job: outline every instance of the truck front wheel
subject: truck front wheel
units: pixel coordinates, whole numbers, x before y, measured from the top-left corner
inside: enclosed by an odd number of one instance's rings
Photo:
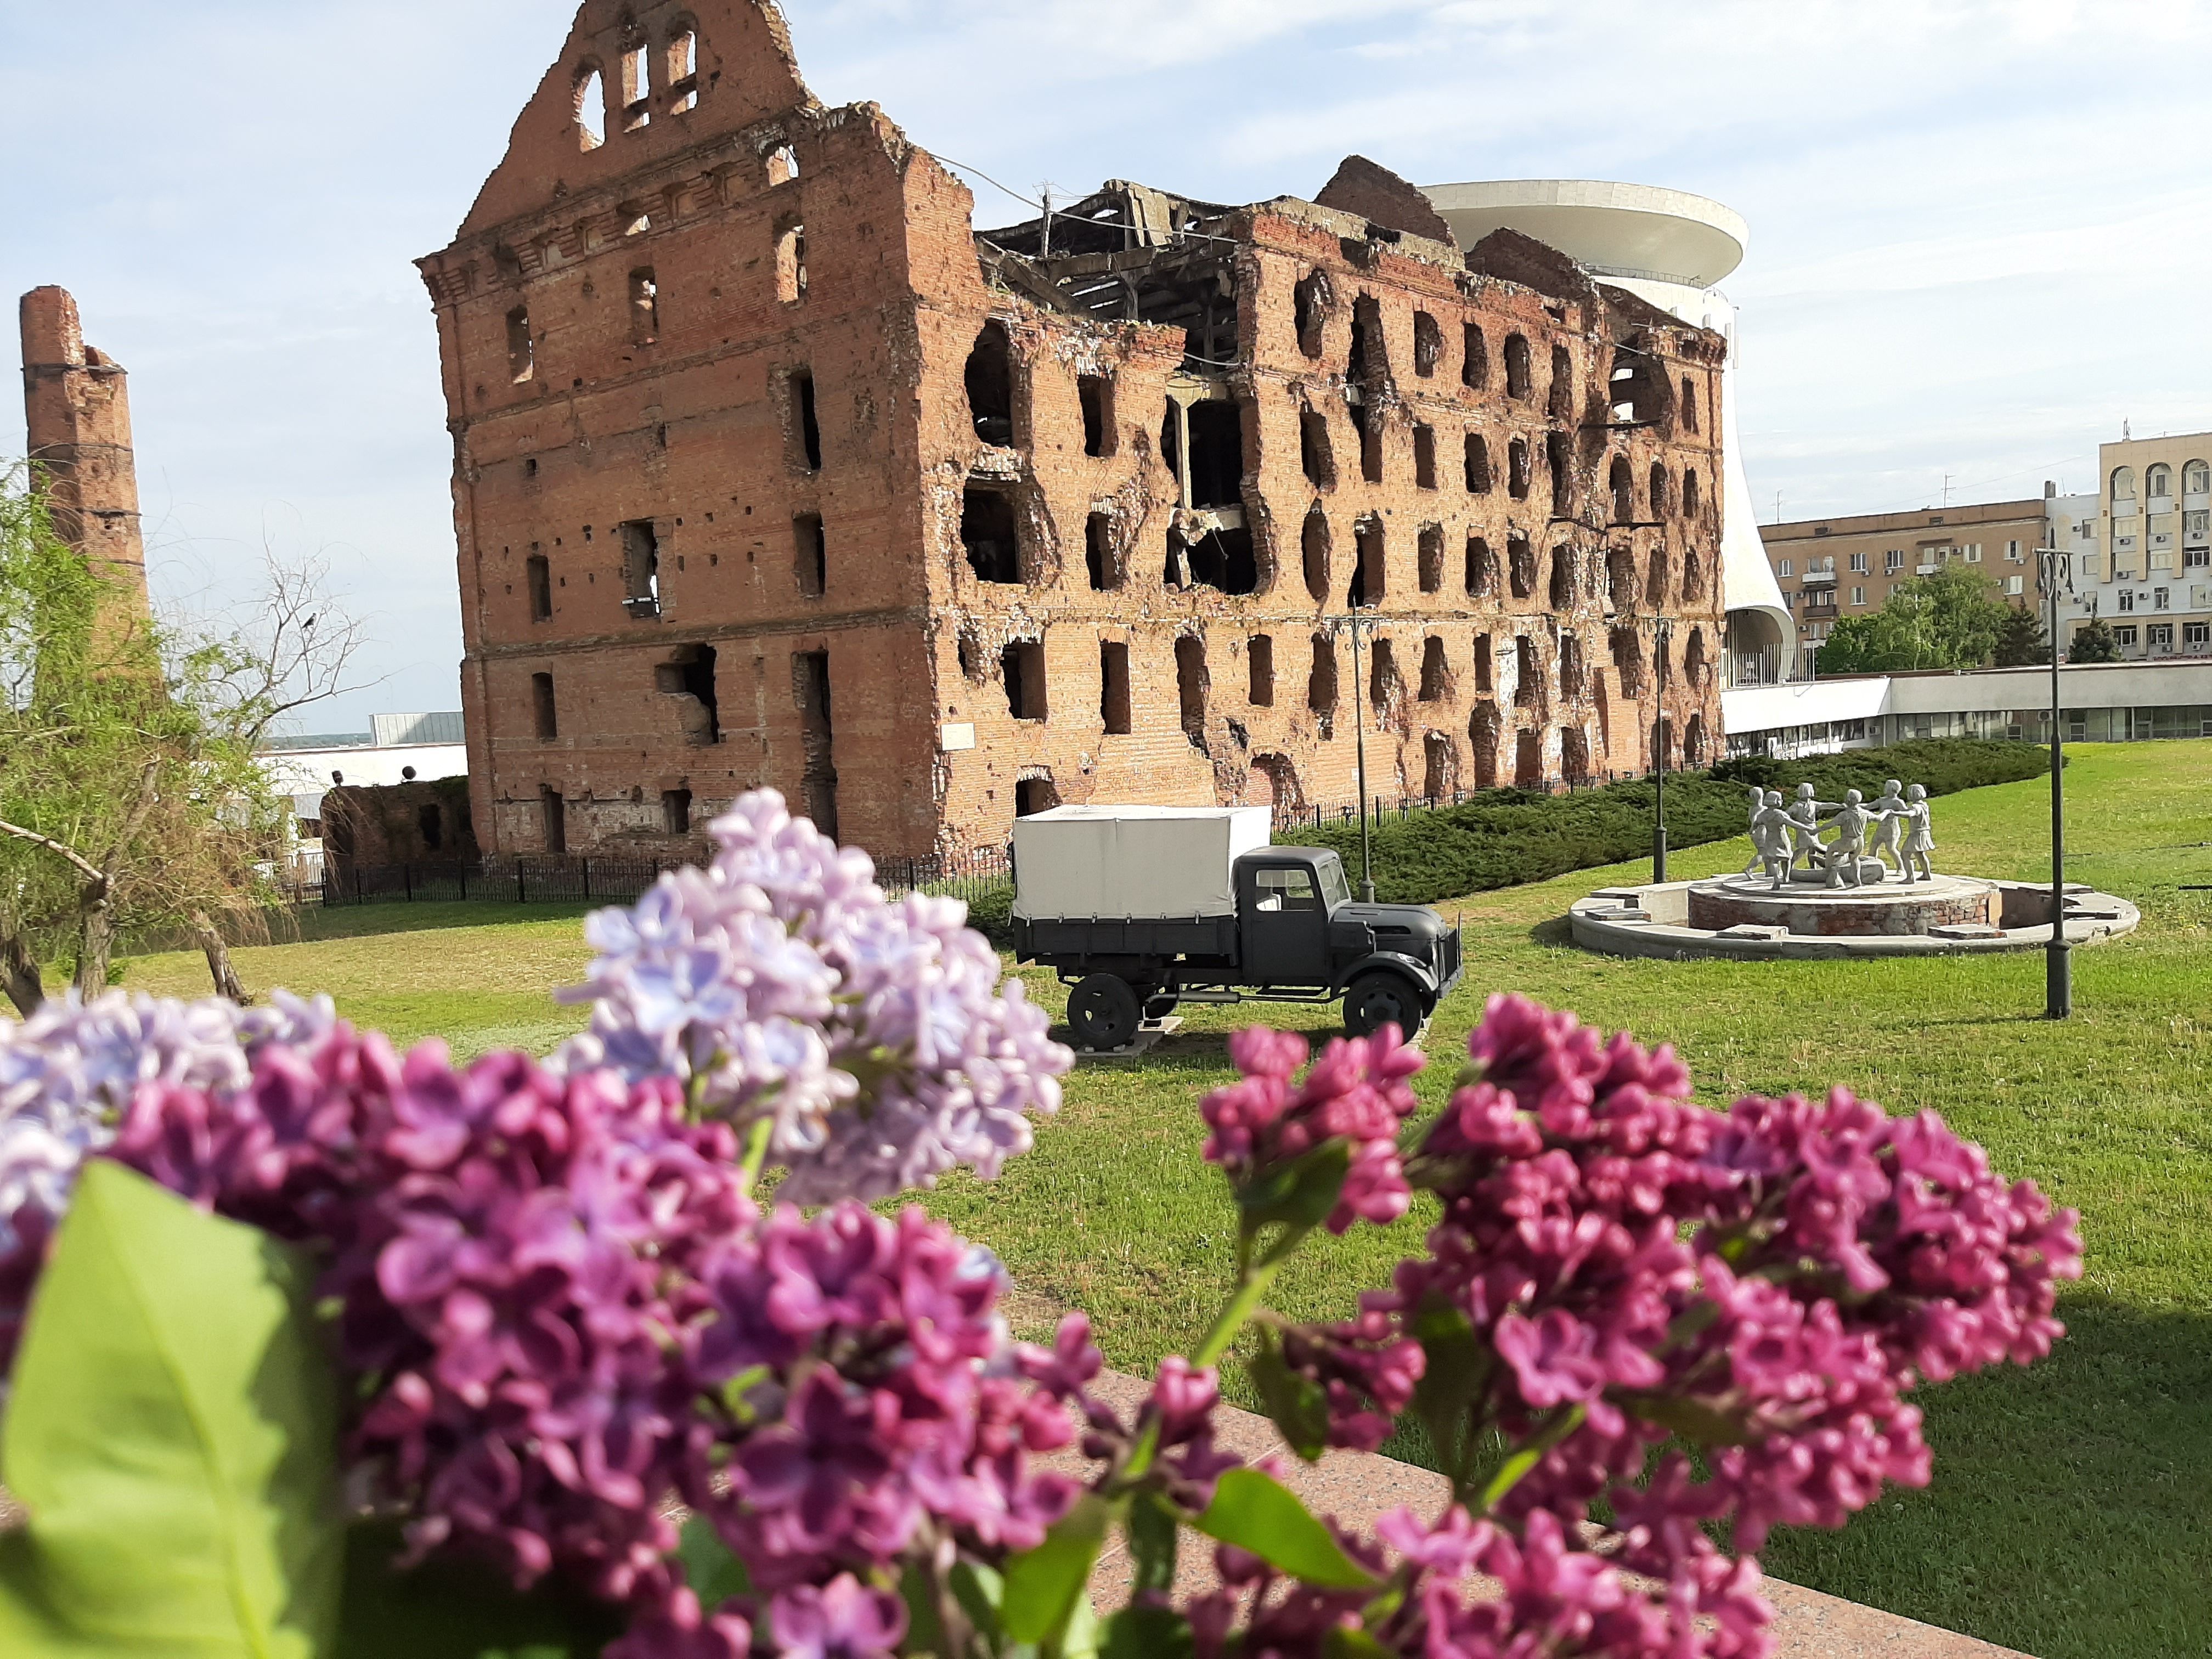
[[[1135,991],[1127,981],[1114,975],[1101,973],[1086,976],[1072,989],[1067,1006],[1069,1024],[1081,1047],[1095,1051],[1123,1048],[1135,1038],[1142,1013]]]
[[[1403,975],[1386,969],[1375,969],[1360,975],[1352,982],[1344,999],[1343,1020],[1346,1032],[1352,1036],[1367,1036],[1386,1024],[1395,1024],[1403,1036],[1409,1038],[1418,1031],[1425,1017],[1425,1000],[1414,985]]]

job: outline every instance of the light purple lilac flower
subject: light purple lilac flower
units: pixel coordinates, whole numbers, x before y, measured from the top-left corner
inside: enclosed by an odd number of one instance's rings
[[[696,1105],[742,1126],[770,1120],[769,1159],[790,1171],[779,1195],[804,1205],[885,1197],[967,1164],[988,1177],[1032,1143],[1031,1115],[1054,1112],[1072,1054],[1047,1036],[1048,1020],[1015,980],[1000,989],[999,960],[955,900],[917,895],[887,902],[865,853],[837,846],[766,790],[746,794],[710,827],[720,849],[708,867],[666,875],[634,908],[595,913],[586,929],[599,953],[582,986],[563,996],[594,1003],[591,1029],[556,1057],[571,1073],[611,1066],[630,1076],[667,1075],[682,1079]]]

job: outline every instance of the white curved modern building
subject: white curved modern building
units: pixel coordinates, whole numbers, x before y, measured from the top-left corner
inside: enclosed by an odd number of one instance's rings
[[[1494,230],[1508,228],[1565,252],[1591,272],[1681,319],[1721,333],[1729,343],[1723,398],[1724,524],[1722,562],[1729,646],[1725,660],[1734,684],[1773,684],[1785,676],[1794,653],[1794,628],[1763,549],[1742,461],[1733,374],[1736,351],[1735,307],[1717,286],[1739,265],[1747,246],[1748,229],[1741,216],[1718,202],[1686,191],[1627,183],[1566,179],[1534,179],[1447,184],[1422,187],[1462,247],[1471,247]]]

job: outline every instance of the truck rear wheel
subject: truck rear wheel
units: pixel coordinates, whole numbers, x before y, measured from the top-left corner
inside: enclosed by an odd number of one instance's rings
[[[1349,1036],[1367,1036],[1386,1024],[1395,1024],[1403,1036],[1409,1038],[1418,1031],[1425,1017],[1425,1001],[1415,986],[1401,974],[1377,969],[1360,975],[1350,985],[1343,1002],[1343,1024]]]
[[[1137,994],[1127,981],[1115,975],[1101,973],[1086,976],[1072,989],[1067,1004],[1069,1024],[1080,1045],[1095,1052],[1124,1047],[1135,1038],[1142,1013]]]

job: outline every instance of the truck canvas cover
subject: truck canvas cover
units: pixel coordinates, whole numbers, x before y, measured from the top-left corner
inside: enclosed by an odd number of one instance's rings
[[[1268,807],[1084,806],[1060,806],[1017,820],[1012,831],[1018,892],[1012,915],[1026,920],[1091,918],[1184,918],[1231,915],[1237,910],[1232,872],[1236,858],[1270,843],[1272,812]]]

